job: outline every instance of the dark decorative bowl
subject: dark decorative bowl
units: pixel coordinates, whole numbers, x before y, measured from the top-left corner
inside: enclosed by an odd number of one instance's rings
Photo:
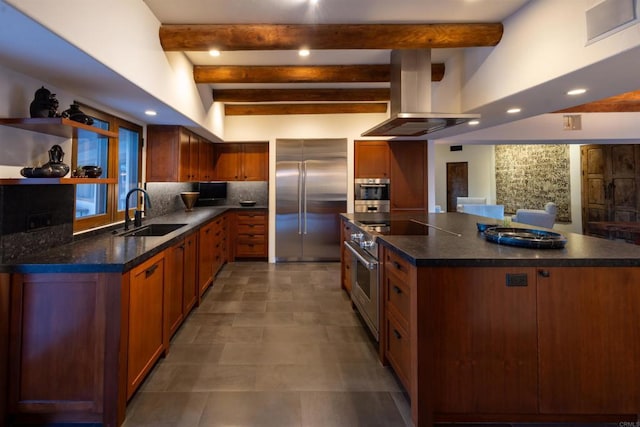
[[[254,206],[256,205],[256,201],[251,201],[247,200],[245,201],[240,201],[240,205],[244,207],[249,207]]]
[[[84,171],[84,175],[89,178],[97,178],[101,176],[102,172],[102,168],[99,166],[83,166],[82,169]]]
[[[500,225],[496,224],[479,223],[475,223],[477,224],[477,228],[479,232],[483,232],[489,228],[493,227],[497,227]]]
[[[567,242],[566,237],[558,233],[542,230],[521,228],[501,227],[492,227],[485,230],[483,234],[487,241],[499,244],[535,249],[559,249],[564,248]]]

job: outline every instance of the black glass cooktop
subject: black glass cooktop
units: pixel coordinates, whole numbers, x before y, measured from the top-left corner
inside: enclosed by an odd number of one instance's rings
[[[429,227],[418,222],[410,220],[388,220],[386,221],[360,221],[360,223],[375,232],[384,235],[428,235]]]

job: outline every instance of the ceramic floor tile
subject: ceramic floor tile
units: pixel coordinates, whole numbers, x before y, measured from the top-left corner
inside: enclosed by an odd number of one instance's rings
[[[262,338],[263,342],[280,342],[303,343],[315,343],[328,342],[328,337],[326,329],[322,326],[308,325],[303,326],[296,325],[292,326],[265,326]]]
[[[393,399],[389,393],[361,392],[301,392],[302,412],[302,422],[305,427],[342,427],[346,426],[379,427],[406,427],[405,422],[397,408]]]
[[[310,300],[305,300],[301,301],[297,301],[293,303],[289,301],[266,301],[266,312],[316,312],[320,311],[320,307],[316,301]]]
[[[212,301],[201,304],[200,312],[204,311],[212,313],[235,313],[258,312],[265,312],[267,307],[267,303],[259,301]]]
[[[194,327],[206,326],[231,326],[234,322],[236,315],[235,313],[208,313],[197,309],[190,314],[181,329],[191,329],[193,325]]]
[[[127,418],[121,427],[192,427],[198,425],[208,400],[208,393],[200,393],[138,392],[127,409]]]
[[[343,390],[350,391],[363,391],[380,392],[384,391],[393,392],[400,392],[403,390],[401,385],[396,378],[389,367],[384,367],[378,361],[370,363],[343,363],[339,365],[342,369]]]
[[[197,344],[221,344],[233,342],[244,342],[253,343],[262,341],[263,332],[263,328],[259,327],[247,327],[225,326],[201,326],[198,331],[198,332],[193,338],[192,343]]]
[[[333,312],[329,314],[325,312],[297,312],[293,313],[293,317],[294,321],[300,324],[313,324],[329,326],[349,326],[362,327],[361,321],[358,318],[357,314],[351,311],[346,312]]]
[[[294,325],[298,323],[294,319],[294,313],[268,312],[263,313],[237,313],[233,322],[233,326],[255,326]]]
[[[327,332],[328,338],[330,342],[370,342],[370,337],[366,330],[360,325],[354,326],[325,326]]]
[[[211,365],[176,365],[173,369],[171,380],[166,383],[166,391],[177,392],[189,392],[218,391],[222,390],[229,391],[251,391],[255,390],[256,377],[256,366],[235,366]]]
[[[301,349],[304,345],[298,344],[275,342],[270,342],[266,343],[251,344],[239,343],[231,343],[225,344],[219,363],[227,365],[273,365],[296,364],[303,363],[300,355],[304,353]]]
[[[243,301],[293,301],[293,295],[291,291],[283,290],[273,290],[271,286],[269,291],[244,291]]]
[[[224,344],[177,344],[170,346],[169,353],[164,360],[164,362],[169,363],[196,364],[207,364],[218,363],[219,360],[224,349]]]
[[[330,365],[314,364],[312,365],[287,365],[265,366],[258,368],[256,376],[256,390],[263,391],[339,391],[344,390],[343,371],[342,367],[337,365]]]
[[[198,427],[226,427],[230,426],[263,427],[298,427],[302,426],[300,395],[295,392],[270,392],[266,393],[252,392],[239,392],[225,393],[211,392],[209,396]]]

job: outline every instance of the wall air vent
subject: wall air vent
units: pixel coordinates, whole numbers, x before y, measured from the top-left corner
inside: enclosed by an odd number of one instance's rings
[[[587,37],[587,43],[591,43],[604,38],[633,24],[638,22],[636,0],[605,0],[586,11]]]

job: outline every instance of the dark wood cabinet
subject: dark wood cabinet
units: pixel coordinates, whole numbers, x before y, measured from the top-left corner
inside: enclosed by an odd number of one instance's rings
[[[233,259],[238,258],[262,258],[267,257],[268,253],[267,222],[267,215],[265,210],[244,210],[235,212],[234,217]]]
[[[149,125],[147,131],[146,180],[150,182],[193,182],[213,179],[212,171],[213,165],[213,144],[185,128],[171,125]]]
[[[389,178],[390,174],[389,147],[386,141],[355,141],[354,146],[354,158],[355,162],[354,173],[355,178]]]
[[[227,181],[268,181],[268,143],[257,142],[255,143],[228,143],[216,144],[215,163],[215,174],[216,180]]]
[[[165,285],[165,312],[166,330],[169,335],[169,339],[173,336],[197,301],[197,233],[192,233],[166,251],[168,274],[168,279]]]
[[[155,363],[168,346],[166,339],[163,317],[164,310],[165,254],[160,253],[128,272],[129,280],[127,359],[127,399],[133,395]]]
[[[427,142],[423,141],[394,141],[389,143],[390,151],[390,174],[391,212],[413,211],[427,211]]]
[[[8,393],[7,410],[16,424],[50,425],[67,421],[94,423],[117,426],[123,421],[125,396],[119,390],[119,373],[126,368],[126,359],[122,361],[120,325],[121,274],[65,273],[42,273],[38,274],[12,274],[9,293],[7,275],[0,275],[1,296],[10,296],[10,306],[8,300],[0,300],[0,310],[10,309],[10,321],[2,325],[10,329],[10,341],[3,335],[0,339],[10,343],[9,354],[8,385],[4,381],[0,397]],[[6,418],[1,418],[0,424],[4,425]],[[0,352],[4,352],[8,347],[1,347]],[[4,411],[4,401],[0,407]]]
[[[538,319],[540,412],[547,414],[637,414],[640,407],[640,390],[637,366],[640,359],[640,313],[636,306],[640,298],[640,272],[638,268],[545,268],[538,277],[537,315]]]
[[[350,251],[346,249],[343,242],[351,240],[352,228],[351,223],[347,220],[343,219],[341,229],[341,239],[340,243],[341,247],[341,287],[351,296],[352,282],[352,255]]]
[[[208,287],[212,284],[213,276],[214,246],[215,246],[214,223],[210,222],[202,227],[199,232],[198,267],[198,298],[200,299]]]

